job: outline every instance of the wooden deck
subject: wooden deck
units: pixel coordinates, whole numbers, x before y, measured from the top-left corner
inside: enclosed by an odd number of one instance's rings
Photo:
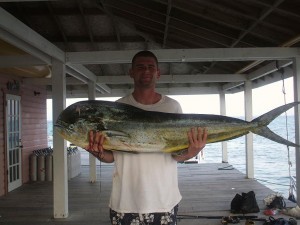
[[[56,225],[91,225],[110,224],[108,215],[108,203],[111,187],[111,183],[112,165],[102,165],[97,167],[98,178],[96,183],[89,183],[88,166],[82,166],[82,171],[79,176],[69,181],[69,217],[66,219],[53,219],[53,188],[51,182],[36,182],[27,184],[3,197],[0,198],[0,225],[41,225],[45,224]],[[179,184],[183,198],[179,206],[179,215],[216,216],[226,216],[230,215],[230,203],[236,193],[247,192],[253,190],[256,194],[256,198],[260,208],[264,210],[263,198],[274,192],[253,179],[245,179],[245,175],[236,170],[220,170],[220,168],[224,168],[229,164],[179,164]],[[220,219],[183,219],[179,221],[179,225],[192,224],[203,224],[207,225],[220,224]],[[259,213],[258,216],[263,217],[263,213]],[[242,220],[239,224],[246,224]],[[261,222],[256,222],[256,224],[264,224]],[[290,207],[295,205],[288,203]]]

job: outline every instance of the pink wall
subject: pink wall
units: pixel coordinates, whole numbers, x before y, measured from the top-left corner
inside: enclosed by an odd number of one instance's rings
[[[25,85],[20,78],[16,77],[2,75],[0,74],[0,122],[0,196],[4,195],[7,191],[6,170],[7,161],[6,163],[5,138],[5,114],[4,110],[5,94],[12,94],[21,96],[22,130],[22,143],[23,147],[22,152],[22,179],[23,183],[29,182],[29,157],[33,150],[48,147],[47,136],[47,124],[46,101],[46,86],[41,86]],[[20,89],[17,91],[11,91],[7,89],[7,82],[13,82],[15,79],[20,85]],[[39,92],[40,94],[35,96],[33,91]]]

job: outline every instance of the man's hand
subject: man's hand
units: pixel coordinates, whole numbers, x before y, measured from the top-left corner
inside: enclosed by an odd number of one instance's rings
[[[103,150],[103,145],[105,138],[105,137],[101,132],[97,132],[91,131],[89,133],[89,143],[88,150],[99,152],[103,152],[104,148]]]
[[[95,132],[91,130],[89,133],[89,138],[88,136],[89,141],[89,145],[86,148],[86,150],[92,154],[101,161],[103,161],[109,163],[113,162],[114,160],[114,158],[112,153],[113,152],[104,150],[103,145],[103,144],[105,140],[105,136],[100,132]]]
[[[207,141],[207,138],[208,134],[206,128],[203,129],[199,127],[197,128],[191,128],[191,129],[187,134],[189,142],[189,145],[187,150],[185,154],[181,155],[173,155],[173,158],[177,161],[181,162],[192,158],[196,156],[205,146]]]
[[[197,129],[195,128],[193,128],[189,131],[188,132],[189,145],[187,154],[189,158],[195,157],[201,150],[205,147],[207,139],[207,131],[204,127],[204,129],[198,127]]]

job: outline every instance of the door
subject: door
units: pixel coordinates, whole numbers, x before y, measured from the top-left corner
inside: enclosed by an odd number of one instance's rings
[[[6,97],[6,137],[7,159],[7,171],[8,191],[11,191],[22,185],[22,167],[21,163],[22,161],[21,152],[22,148],[21,141],[21,112],[20,103],[21,97],[19,96],[11,95],[7,94]]]

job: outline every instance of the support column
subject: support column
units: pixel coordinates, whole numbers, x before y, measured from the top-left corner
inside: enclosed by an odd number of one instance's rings
[[[54,173],[53,182],[54,208],[54,218],[67,218],[69,213],[68,210],[68,184],[67,161],[67,151],[66,149],[67,145],[65,140],[53,129],[53,175]],[[65,109],[66,103],[66,82],[65,65],[57,60],[53,60],[52,67],[52,97],[53,119],[54,124],[59,115],[62,110]]]
[[[89,179],[91,183],[97,182],[96,181],[96,176],[97,178],[96,171],[96,158],[91,154],[89,154]],[[91,81],[89,81],[88,84],[88,99],[91,100],[95,100],[96,96],[95,91],[95,82]]]
[[[296,101],[300,101],[300,57],[298,57],[293,59],[293,64],[294,84],[294,100]],[[296,163],[296,179],[297,199],[297,204],[299,207],[300,203],[300,149],[299,147],[295,147]],[[300,130],[299,132],[300,126],[300,108],[298,104],[295,108],[295,141],[299,146],[300,142]]]
[[[219,95],[220,99],[220,114],[224,116],[226,116],[226,106],[225,91],[222,90]],[[228,163],[228,156],[227,145],[227,141],[224,141],[220,144],[222,144],[222,163]]]
[[[254,134],[250,133],[246,135],[246,174],[247,178],[254,178],[254,166],[253,147],[253,135]],[[250,81],[246,81],[245,84],[245,120],[247,121],[251,121],[253,117],[253,113],[252,106],[253,108],[252,101],[252,82]]]

